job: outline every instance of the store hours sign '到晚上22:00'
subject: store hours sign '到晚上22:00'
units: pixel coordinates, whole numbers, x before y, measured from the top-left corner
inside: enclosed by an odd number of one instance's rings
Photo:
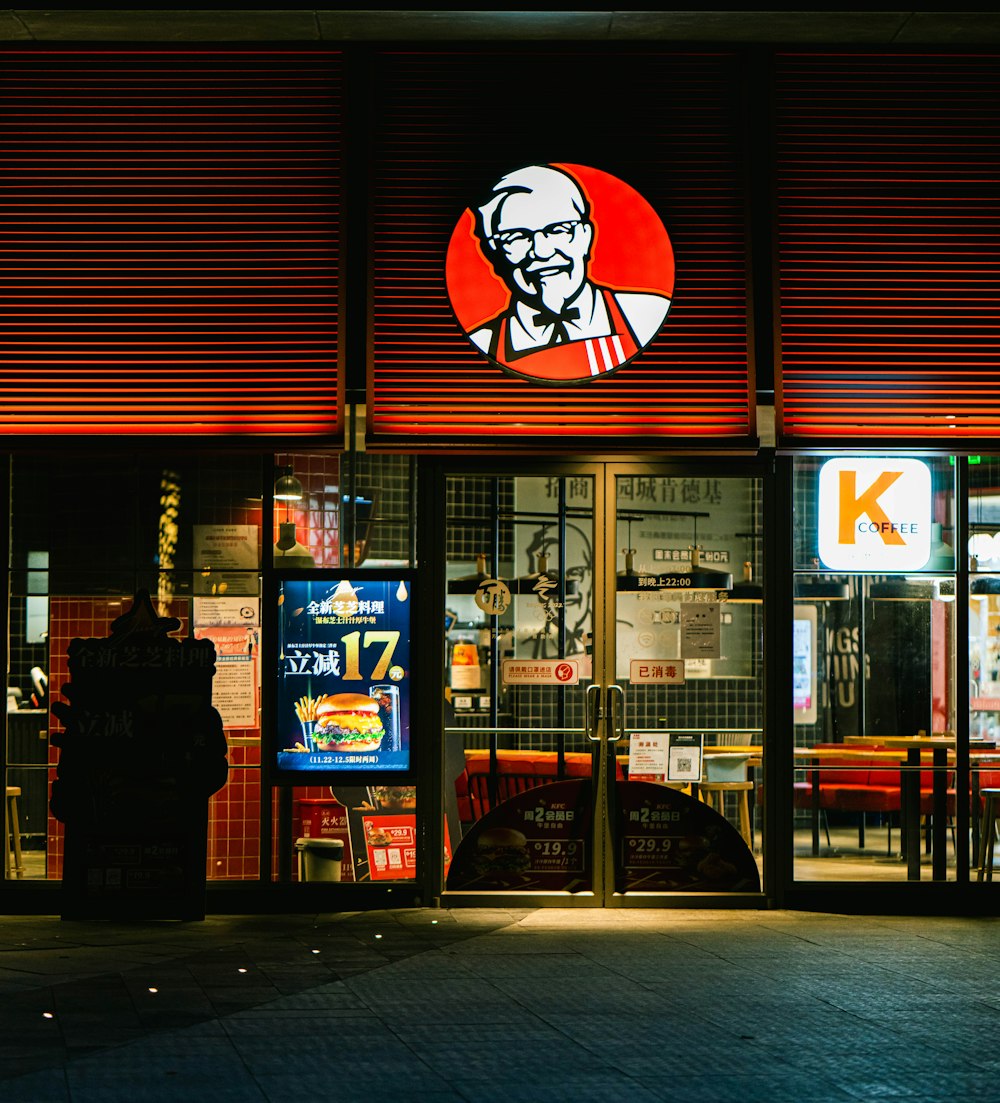
[[[410,766],[410,601],[411,580],[400,577],[385,579],[357,576],[350,578],[285,580],[279,592],[279,686],[276,721],[278,770],[283,773],[326,773],[336,775],[368,771],[407,771]]]

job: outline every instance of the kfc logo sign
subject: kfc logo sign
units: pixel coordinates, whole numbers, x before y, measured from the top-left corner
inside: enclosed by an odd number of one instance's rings
[[[674,267],[672,247],[665,228],[651,206],[627,184],[599,170],[578,165],[554,164],[523,167],[498,179],[480,203],[465,211],[452,235],[446,262],[446,285],[456,317],[474,345],[499,366],[519,376],[543,383],[573,385],[614,371],[630,361],[654,339],[666,319],[673,293]]]
[[[828,461],[821,467],[819,483],[819,556],[824,566],[836,570],[859,571],[897,571],[920,570],[930,559],[932,508],[930,469],[922,461],[908,459],[837,459]]]

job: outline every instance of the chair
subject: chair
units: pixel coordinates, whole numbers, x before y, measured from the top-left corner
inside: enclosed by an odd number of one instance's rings
[[[12,866],[12,848],[13,850],[13,868],[18,879],[24,878],[24,873],[18,815],[17,800],[21,794],[20,786],[6,786],[4,825],[5,847],[5,877],[9,878]]]
[[[745,753],[713,753],[704,756],[704,776],[698,787],[699,795],[705,804],[724,815],[725,793],[732,792],[737,793],[740,833],[749,847],[753,848],[749,803],[749,793],[754,787],[754,783],[747,778],[747,763],[751,756]]]
[[[980,827],[981,831],[978,852],[977,881],[993,881],[993,871],[994,847],[996,835],[996,822],[1000,814],[1000,788],[980,788],[980,796],[984,802],[984,809]]]

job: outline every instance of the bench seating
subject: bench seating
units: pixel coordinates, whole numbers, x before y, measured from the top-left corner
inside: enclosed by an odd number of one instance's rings
[[[817,759],[817,765],[803,765],[796,768],[806,772],[806,778],[795,782],[795,807],[809,809],[813,807],[813,778],[818,772],[819,786],[819,808],[824,811],[892,813],[901,811],[900,768],[886,766],[888,759],[873,753],[870,758],[856,754],[846,755],[841,759],[829,754]],[[927,816],[933,812],[933,770],[920,771],[920,813]],[[955,791],[949,775],[948,800],[948,814],[954,814]],[[816,744],[818,750],[835,751],[842,744]],[[872,753],[889,748],[870,747]]]

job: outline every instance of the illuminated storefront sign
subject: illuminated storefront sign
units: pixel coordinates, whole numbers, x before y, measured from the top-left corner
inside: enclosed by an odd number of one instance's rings
[[[283,581],[278,597],[279,609],[278,698],[276,708],[276,762],[279,772],[342,774],[369,771],[406,771],[410,765],[410,596],[411,578],[325,577],[321,579]]]
[[[930,557],[932,509],[930,468],[916,459],[861,458],[828,460],[821,469],[819,478],[818,527],[820,561],[827,569],[851,571],[897,571],[918,570],[926,565]]]
[[[666,319],[673,293],[674,265],[671,244],[664,226],[648,202],[623,181],[591,167],[560,165],[529,165],[500,177],[482,201],[464,213],[451,237],[446,264],[448,293],[458,321],[476,347],[498,365],[522,377],[545,383],[580,383],[612,372],[630,361],[654,339]]]

